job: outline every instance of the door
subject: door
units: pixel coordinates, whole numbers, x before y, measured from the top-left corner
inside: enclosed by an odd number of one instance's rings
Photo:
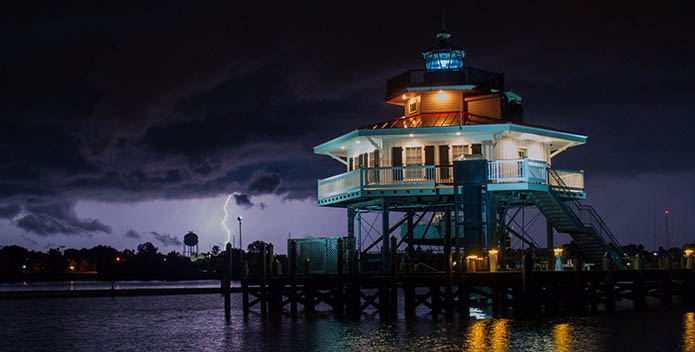
[[[441,179],[437,181],[446,183],[453,182],[449,180],[450,176],[450,170],[449,149],[449,145],[439,145],[439,163],[440,177]]]
[[[434,146],[425,146],[425,165],[430,166],[432,166],[430,168],[426,168],[426,179],[429,180],[435,180],[436,170],[434,167],[435,163],[435,151]]]
[[[392,165],[394,168],[392,171],[392,181],[396,182],[403,181],[402,165],[403,167],[403,159],[402,155],[403,149],[402,147],[392,147],[392,156],[391,154]]]

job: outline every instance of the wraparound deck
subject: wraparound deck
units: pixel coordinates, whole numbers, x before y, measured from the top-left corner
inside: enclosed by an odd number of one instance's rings
[[[453,194],[453,166],[424,165],[426,166],[415,166],[362,168],[324,179],[318,181],[318,206],[343,206],[350,203],[376,197],[425,196],[431,196]],[[543,161],[525,159],[492,161],[488,163],[488,191],[512,191],[517,190],[548,191],[548,186],[553,187],[557,186],[554,180],[548,181],[547,164]],[[561,170],[556,170],[557,174],[571,191],[566,197],[585,199],[583,171]]]

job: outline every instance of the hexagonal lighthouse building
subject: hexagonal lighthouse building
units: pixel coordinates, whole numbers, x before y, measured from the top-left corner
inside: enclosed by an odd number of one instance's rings
[[[585,197],[583,171],[552,169],[552,159],[569,148],[585,144],[587,136],[524,123],[521,97],[505,88],[503,75],[464,65],[464,51],[449,44],[450,33],[440,32],[434,47],[424,52],[425,68],[407,71],[387,81],[386,103],[403,106],[403,116],[363,126],[315,147],[315,153],[331,157],[345,166],[345,173],[318,180],[318,206],[347,208],[349,238],[355,235],[355,216],[364,211],[381,212],[380,237],[376,242],[358,245],[357,252],[365,252],[380,244],[382,253],[381,270],[388,270],[393,263],[390,248],[394,242],[412,257],[415,244],[442,246],[445,254],[482,257],[508,246],[510,235],[525,239],[524,229],[514,229],[509,223],[515,210],[534,205],[545,215],[548,225],[548,246],[552,248],[553,230],[570,234],[587,259],[599,264],[606,252],[617,266],[622,266],[620,246],[604,222],[592,208],[578,202]],[[391,223],[391,212],[400,212],[404,215],[399,221]],[[388,239],[397,234],[396,242]]]

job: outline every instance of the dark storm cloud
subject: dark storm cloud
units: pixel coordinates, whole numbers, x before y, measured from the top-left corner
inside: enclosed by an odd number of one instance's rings
[[[57,203],[44,204],[36,206],[29,206],[24,209],[25,215],[19,218],[16,223],[17,227],[40,236],[48,236],[58,234],[70,235],[102,233],[111,234],[111,228],[94,219],[80,219],[75,212],[75,203],[71,202],[59,202]]]
[[[181,2],[131,7],[126,4],[81,3],[76,9],[62,3],[5,11],[0,30],[6,34],[3,43],[0,117],[0,203],[20,205],[26,212],[16,226],[38,234],[111,232],[97,220],[79,220],[74,213],[52,214],[35,210],[34,204],[74,204],[77,200],[132,201],[207,197],[241,191],[251,205],[251,197],[272,192],[295,200],[316,196],[316,179],[344,171],[344,167],[331,159],[312,155],[312,147],[367,123],[401,116],[401,108],[383,104],[385,80],[407,69],[423,68],[420,52],[434,44],[433,34],[439,30],[439,4],[410,6],[380,3],[364,6],[352,3],[312,2],[274,4],[270,11],[265,3]],[[523,97],[527,122],[589,134],[589,145],[562,154],[556,165],[587,169],[587,175],[616,176],[693,171],[688,143],[695,88],[686,77],[695,76],[693,26],[684,3],[671,4],[642,1],[588,4],[559,2],[505,2],[469,1],[447,11],[447,29],[453,33],[452,42],[467,50],[467,64],[505,73],[505,84]]]
[[[274,173],[266,174],[261,172],[257,172],[252,175],[247,189],[250,193],[257,194],[271,193],[277,189],[280,184],[280,176]]]
[[[159,242],[164,246],[166,247],[171,246],[181,246],[182,242],[178,239],[178,237],[170,235],[171,234],[161,234],[157,232],[153,231],[151,233],[155,240]]]
[[[0,206],[0,219],[11,219],[17,216],[21,212],[21,208],[17,205],[10,205],[6,206]]]
[[[141,235],[137,232],[133,230],[129,230],[123,235],[127,238],[132,239],[140,239],[141,237]]]
[[[240,206],[247,209],[252,207],[254,205],[251,201],[248,195],[244,194],[234,193],[233,195],[236,205]]]

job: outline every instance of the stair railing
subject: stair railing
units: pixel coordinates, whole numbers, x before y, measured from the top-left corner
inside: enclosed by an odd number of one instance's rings
[[[553,168],[548,168],[548,177],[552,179],[558,186],[551,186],[551,182],[548,182],[550,192],[554,195],[559,202],[569,208],[577,217],[582,226],[590,228],[608,245],[609,249],[613,249],[609,253],[617,263],[621,263],[622,249],[620,244],[604,221],[592,206],[581,204],[578,200],[574,199],[564,200],[560,199],[559,194],[562,193],[568,194],[573,191],[569,188]]]

